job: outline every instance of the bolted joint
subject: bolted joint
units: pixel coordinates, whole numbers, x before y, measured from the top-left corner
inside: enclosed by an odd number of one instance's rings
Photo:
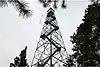
[[[59,27],[55,27],[55,31],[59,29]]]
[[[46,36],[45,34],[44,34],[39,37],[45,40]]]
[[[50,67],[54,67],[53,63],[51,66],[50,64]]]
[[[58,46],[57,51],[61,51],[61,47],[59,47]]]
[[[48,26],[49,21],[45,21],[45,25],[46,23]]]

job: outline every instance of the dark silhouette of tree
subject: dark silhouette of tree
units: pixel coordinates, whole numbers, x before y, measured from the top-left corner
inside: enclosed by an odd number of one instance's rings
[[[27,2],[22,0],[0,0],[0,7],[5,7],[9,5],[7,4],[9,4],[13,5],[18,12],[19,12],[19,16],[24,16],[22,17],[27,18],[31,16],[32,16],[32,11],[30,10]],[[43,4],[44,7],[46,7],[50,5],[51,3],[55,3],[53,5],[56,10],[57,6],[58,0],[39,0],[39,2]],[[65,0],[62,0],[62,5],[61,6],[62,8],[66,8]]]
[[[30,10],[27,2],[22,0],[0,0],[0,7],[5,7],[9,5],[7,4],[10,4],[14,6],[17,12],[18,11],[19,12],[19,16],[23,16],[24,18],[28,18],[32,16],[32,10]],[[53,5],[53,6],[56,10],[58,7],[58,5],[57,5],[60,1],[58,0],[38,0],[40,3],[41,4],[42,2],[43,6],[43,7],[47,7],[51,5]],[[67,1],[65,0],[61,0],[61,7],[64,8],[68,7],[67,6]],[[89,0],[92,2],[98,1],[100,0]]]
[[[25,2],[27,1],[19,0],[21,1],[17,0],[0,0],[0,7],[5,7],[9,5],[7,4],[9,4],[13,5],[18,12],[19,12],[19,16],[24,16],[22,17],[27,18],[31,16],[32,16],[32,12],[29,8],[28,3]]]
[[[57,5],[59,1],[60,0],[39,0],[39,2],[43,4],[43,7],[46,7],[51,6],[49,5],[53,3],[53,6],[56,10],[58,8]],[[62,8],[66,8],[66,1],[65,0],[61,0],[61,6]]]
[[[22,53],[18,56],[20,56],[20,62],[18,66],[20,67],[21,66],[27,66],[28,64],[27,65],[26,53],[27,47],[25,47],[25,49],[20,52]]]
[[[76,67],[76,61],[74,60],[74,56],[73,55],[69,55],[69,58],[68,56],[66,63],[67,61],[67,65],[64,66],[66,67]]]
[[[61,9],[62,8],[66,9],[67,7],[67,0],[39,0],[39,2],[43,4],[43,7],[47,7],[51,5],[55,8],[55,9],[59,8],[57,6],[59,5],[57,5],[60,1],[61,5]],[[91,0],[89,1],[94,2],[98,1],[100,0]],[[52,5],[52,4],[53,4],[54,5]]]
[[[9,4],[13,5],[18,12],[19,12],[19,16],[23,16],[25,18],[31,17],[32,15],[32,10],[30,10],[27,2],[22,0],[0,0],[0,7],[4,7],[9,5],[7,4]],[[57,5],[60,1],[58,0],[38,0],[40,3],[41,4],[42,2],[43,6],[43,7],[47,7],[51,5],[53,5],[53,6],[56,10],[58,7],[58,5]],[[61,0],[61,7],[64,8],[68,7],[67,6],[67,1],[65,0]],[[98,1],[100,0],[89,0],[92,2]]]
[[[24,50],[22,50],[20,55],[18,56],[20,57],[15,57],[14,59],[14,63],[10,63],[10,67],[29,67],[28,63],[27,62],[26,55],[27,45]]]
[[[74,45],[72,51],[73,49],[74,53],[73,55],[75,60],[77,61],[79,67],[80,66],[96,66],[100,65],[100,3],[97,1],[96,0],[93,4],[89,5],[88,6],[88,7],[85,11],[85,15],[83,21],[85,23],[81,23],[79,27],[78,27],[76,31],[73,35],[72,37],[71,35],[71,42],[76,45]]]

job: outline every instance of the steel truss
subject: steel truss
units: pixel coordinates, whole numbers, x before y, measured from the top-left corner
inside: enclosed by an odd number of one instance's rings
[[[47,15],[45,23],[43,27],[39,41],[37,44],[37,46],[32,62],[31,67],[64,67],[64,65],[67,65],[66,60],[68,56],[67,55],[66,48],[65,48],[63,40],[59,29],[58,24],[56,20],[55,13],[54,15],[54,11],[51,7],[47,12],[48,12]]]

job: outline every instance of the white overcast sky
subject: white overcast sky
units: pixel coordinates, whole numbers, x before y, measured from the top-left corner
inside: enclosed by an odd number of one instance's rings
[[[26,19],[26,20],[21,17],[18,17],[18,12],[14,9],[12,5],[7,6],[9,7],[4,8],[0,8],[0,67],[9,67],[9,63],[12,62],[13,62],[13,58],[14,58],[19,55],[21,50],[26,46],[28,47],[27,54],[28,54],[27,56],[28,62],[30,65],[34,54],[34,52],[36,48],[38,40],[39,40],[40,34],[42,30],[42,26],[44,22],[44,21],[48,8],[43,8],[41,3],[41,5],[40,5],[37,0],[28,0],[30,1],[26,0],[31,4],[29,4],[31,8],[33,11],[33,15],[30,19]],[[73,45],[72,44],[70,41],[70,36],[76,31],[77,27],[81,22],[82,24],[82,19],[84,15],[85,9],[87,8],[88,4],[90,4],[88,0],[68,0],[67,5],[67,9],[63,10],[64,9],[58,8],[59,9],[55,10],[55,14],[59,25],[64,42],[67,50],[68,54],[72,53],[71,49]],[[40,21],[41,19],[41,23]]]

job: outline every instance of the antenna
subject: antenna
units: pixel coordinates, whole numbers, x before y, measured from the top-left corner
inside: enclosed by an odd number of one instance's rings
[[[39,24],[43,24],[41,23],[43,16],[43,15],[41,15],[40,19]]]

